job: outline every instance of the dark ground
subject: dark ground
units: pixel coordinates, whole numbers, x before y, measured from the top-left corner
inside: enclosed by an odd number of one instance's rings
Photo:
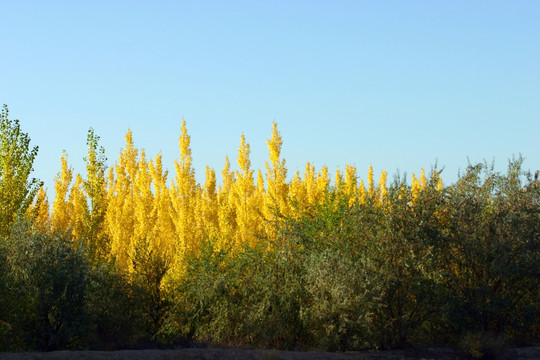
[[[219,349],[211,348],[205,349],[189,348],[176,350],[134,350],[110,351],[59,351],[44,353],[33,352],[15,353],[0,353],[0,359],[13,360],[55,360],[66,359],[107,360],[151,360],[155,359],[164,360],[182,359],[189,360],[215,360],[219,359],[230,360],[253,360],[257,359],[274,360],[306,360],[310,359],[319,360],[423,360],[446,360],[469,359],[466,355],[453,348],[435,348],[408,350],[374,351],[343,353],[318,352],[314,351],[304,352],[264,350]],[[532,359],[540,359],[540,346],[528,347],[507,349],[496,357],[497,360]]]

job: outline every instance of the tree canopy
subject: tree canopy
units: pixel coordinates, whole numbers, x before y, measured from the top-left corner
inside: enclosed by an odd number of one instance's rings
[[[17,215],[23,213],[30,205],[42,184],[38,179],[29,177],[33,170],[33,164],[38,152],[38,146],[31,147],[29,135],[22,131],[18,120],[10,120],[8,117],[9,111],[7,105],[4,105],[0,115],[0,236],[6,236],[8,235]]]

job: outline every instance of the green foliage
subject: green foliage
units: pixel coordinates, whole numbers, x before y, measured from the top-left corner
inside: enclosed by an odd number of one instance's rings
[[[93,268],[87,302],[87,308],[90,315],[90,331],[87,338],[86,346],[92,349],[100,349],[111,350],[135,347],[147,340],[149,336],[146,332],[146,323],[144,309],[146,297],[140,286],[131,283],[127,277],[116,270],[114,264],[101,264]]]
[[[95,259],[101,259],[105,258],[109,250],[109,241],[103,231],[103,225],[107,208],[106,189],[106,179],[107,159],[105,155],[105,148],[99,146],[99,136],[95,135],[94,130],[89,129],[87,139],[88,155],[85,159],[87,172],[87,178],[84,184],[84,189],[89,198],[90,208],[89,218],[86,227],[86,245]]]
[[[11,292],[12,287],[8,261],[7,250],[5,247],[0,245],[0,350],[9,348],[12,336],[13,331],[11,322],[12,318],[12,313],[15,306],[15,297],[7,295]]]
[[[359,349],[373,347],[371,342],[373,338],[370,326],[373,322],[373,304],[378,295],[380,289],[376,286],[375,278],[370,276],[373,269],[369,264],[361,264],[360,260],[355,261],[349,257],[345,257],[329,248],[321,252],[313,252],[305,260],[305,286],[308,301],[304,305],[300,315],[312,347],[332,351],[338,350]]]
[[[29,225],[21,221],[15,225],[7,242],[0,247],[0,351],[78,349],[112,349],[149,346],[159,326],[154,323],[152,310],[156,295],[149,290],[149,286],[143,281],[132,282],[128,277],[118,272],[113,264],[102,263],[92,266],[86,249],[74,246],[71,241],[59,236],[36,233]]]
[[[13,338],[8,340],[8,348],[50,350],[79,347],[83,336],[87,333],[88,315],[84,305],[89,283],[90,268],[82,253],[78,252],[65,239],[58,237],[49,238],[38,233],[34,233],[23,222],[14,228],[7,247],[7,261],[10,285],[5,298],[11,302],[7,319]]]
[[[188,261],[188,268],[185,281],[177,290],[175,304],[167,321],[165,329],[169,336],[176,333],[199,342],[210,342],[224,346],[251,346],[281,348],[290,348],[298,344],[298,339],[301,332],[298,316],[303,295],[298,283],[297,270],[293,254],[284,250],[271,253],[261,248],[245,248],[241,253],[233,254],[214,250],[212,243],[206,242],[199,255],[192,256]]]
[[[540,191],[537,181],[533,181],[530,174],[521,172],[521,159],[510,162],[507,175],[495,174],[485,165],[470,167],[465,175],[452,187],[448,202],[448,235],[451,251],[445,253],[446,270],[453,273],[447,284],[453,291],[460,306],[455,307],[461,313],[454,327],[474,331],[487,331],[513,338],[517,341],[531,342],[539,339],[538,324],[540,312],[540,306],[535,299],[540,292],[540,214]],[[483,179],[480,172],[485,172]]]
[[[306,256],[302,261],[305,270],[304,283],[309,295],[303,311],[303,320],[312,340],[312,346],[327,350],[373,348],[391,348],[415,345],[420,338],[425,342],[425,328],[427,321],[440,305],[438,300],[441,286],[437,282],[435,258],[433,252],[436,232],[432,228],[434,210],[410,206],[410,199],[398,197],[403,183],[397,182],[390,190],[391,203],[385,209],[370,202],[349,208],[347,198],[337,204],[332,196],[318,209],[316,214],[291,226],[290,236],[296,236],[306,247]]]
[[[389,189],[389,200],[385,207],[370,201],[352,206],[332,190],[327,195],[324,203],[301,219],[284,221],[279,228],[280,238],[263,248],[246,248],[236,254],[215,251],[211,242],[206,243],[201,253],[188,259],[188,269],[183,282],[176,290],[172,309],[165,321],[164,332],[171,338],[181,336],[218,345],[269,347],[285,349],[314,348],[329,350],[445,345],[462,346],[472,355],[490,357],[501,343],[538,344],[540,316],[539,294],[540,234],[540,188],[537,180],[521,170],[521,159],[510,161],[508,174],[495,173],[485,165],[470,166],[454,185],[443,189],[438,188],[438,171],[413,199],[406,183],[397,179]]]
[[[379,303],[375,313],[377,336],[377,346],[383,348],[403,347],[428,344],[426,329],[435,325],[431,323],[434,315],[440,310],[445,293],[441,285],[440,263],[437,255],[444,243],[444,235],[440,228],[438,214],[443,209],[444,192],[438,191],[433,177],[413,202],[409,196],[403,196],[401,189],[407,185],[398,181],[389,190],[389,206],[381,216],[378,232],[367,241],[368,258],[375,262],[375,266],[381,276],[381,290]]]
[[[29,135],[21,131],[20,125],[18,120],[10,120],[8,117],[9,111],[7,105],[4,105],[0,113],[0,238],[8,236],[12,226],[15,221],[17,216],[24,213],[33,200],[42,183],[36,179],[29,177],[33,170],[32,166],[38,151],[38,146],[30,148],[30,140]]]
[[[151,342],[155,342],[165,315],[170,305],[168,300],[162,292],[162,281],[169,268],[170,264],[165,259],[149,249],[148,242],[141,240],[136,248],[135,256],[133,260],[134,273],[132,285],[138,292],[137,300],[141,311],[143,322],[140,327],[144,330],[148,337],[147,341]]]

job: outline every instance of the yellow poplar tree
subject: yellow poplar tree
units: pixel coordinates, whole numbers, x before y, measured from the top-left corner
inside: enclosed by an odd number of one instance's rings
[[[202,216],[207,237],[213,239],[218,238],[219,227],[218,208],[218,204],[216,188],[216,178],[215,171],[208,166],[206,166],[204,188],[201,196],[202,206]]]
[[[150,162],[149,167],[151,177],[154,188],[154,205],[152,210],[153,214],[152,216],[155,220],[152,230],[152,242],[150,242],[150,250],[156,252],[169,263],[172,263],[177,236],[172,216],[173,208],[169,190],[167,187],[167,180],[168,172],[163,170],[162,159],[162,155],[158,154],[153,161]]]
[[[388,190],[386,186],[387,178],[387,173],[384,169],[381,173],[379,180],[378,188],[377,201],[380,206],[385,207],[388,205]]]
[[[204,218],[205,204],[203,200],[204,188],[199,185],[201,184],[196,184],[196,189],[193,208],[194,208],[194,216],[193,220],[194,222],[195,244],[194,251],[198,251],[200,248],[201,242],[203,239],[207,239],[208,234],[206,230]]]
[[[344,187],[343,176],[340,170],[338,169],[336,169],[334,184],[334,186],[338,193],[343,192],[344,192]]]
[[[307,200],[309,205],[312,206],[316,205],[319,201],[317,190],[317,177],[315,167],[308,162],[306,165],[303,176],[303,182],[306,190]]]
[[[253,209],[256,213],[256,217],[260,220],[255,223],[254,233],[263,236],[265,233],[265,220],[263,212],[263,209],[265,205],[266,192],[264,184],[264,178],[262,173],[260,169],[257,170],[256,187],[256,191],[253,197],[252,201],[253,205]]]
[[[177,241],[174,248],[174,259],[172,264],[171,275],[173,279],[178,279],[182,277],[185,269],[184,258],[186,254],[194,252],[198,250],[200,237],[201,237],[199,219],[197,215],[198,200],[197,199],[199,192],[195,177],[195,172],[192,166],[192,158],[190,144],[190,137],[187,132],[186,126],[186,122],[182,119],[181,130],[181,134],[179,138],[180,156],[180,160],[175,160],[175,181],[170,189],[173,208],[173,222],[176,229]]]
[[[71,190],[69,197],[69,208],[71,209],[70,226],[73,238],[74,244],[78,247],[81,242],[82,241],[86,240],[87,233],[89,213],[87,199],[84,193],[83,188],[84,181],[78,173],[75,178],[75,182]]]
[[[175,168],[176,172],[175,179],[176,181],[172,188],[172,199],[175,212],[175,222],[179,243],[179,249],[182,254],[193,251],[197,248],[196,241],[197,235],[195,231],[195,207],[196,203],[197,187],[194,170],[192,166],[192,157],[190,145],[190,137],[187,132],[186,126],[186,122],[182,119],[181,134],[179,139],[180,153],[180,161],[175,160]]]
[[[294,176],[290,184],[289,193],[290,200],[289,201],[291,208],[291,216],[298,220],[304,213],[309,206],[308,201],[307,191],[305,185],[300,176],[299,171],[296,171]]]
[[[421,188],[424,189],[427,185],[427,179],[424,168],[421,168],[421,174],[420,178]]]
[[[374,183],[374,178],[373,169],[371,165],[370,164],[368,171],[368,196],[371,200],[375,200],[376,190]]]
[[[230,249],[234,244],[235,233],[237,228],[236,221],[235,207],[231,199],[232,190],[234,185],[234,174],[230,169],[230,163],[228,157],[226,157],[224,168],[222,171],[222,186],[219,187],[218,194],[218,212],[219,230],[220,234],[217,246],[218,249]]]
[[[316,184],[316,188],[317,194],[316,196],[319,202],[319,203],[324,200],[328,193],[331,180],[329,176],[329,171],[327,166],[323,166],[321,170],[317,175]]]
[[[339,169],[336,169],[333,192],[335,196],[333,199],[334,205],[337,210],[337,206],[339,206],[342,200],[346,197],[345,190],[345,186],[344,182],[343,175]]]
[[[257,178],[256,183],[257,191],[257,195],[261,196],[265,195],[266,191],[264,185],[264,178],[262,173],[260,169],[258,169],[257,172]]]
[[[244,133],[241,136],[241,143],[238,152],[237,162],[239,166],[239,170],[235,172],[235,182],[233,186],[233,193],[237,227],[236,236],[236,242],[237,246],[248,244],[254,247],[256,240],[256,235],[254,232],[256,228],[256,224],[260,221],[254,208],[253,197],[255,193],[256,189],[253,177],[253,170],[251,170],[251,163],[249,158],[250,152],[250,145],[246,143]]]
[[[152,179],[144,150],[141,150],[140,157],[137,166],[137,174],[134,180],[133,187],[133,192],[134,202],[133,200],[135,220],[134,218],[134,238],[135,246],[142,246],[146,248],[150,248],[150,243],[154,241],[152,236],[153,227],[156,221],[154,209],[155,202],[152,190]]]
[[[64,151],[60,159],[61,163],[61,170],[57,175],[55,179],[55,198],[52,205],[51,226],[51,231],[64,234],[68,233],[71,215],[71,211],[68,199],[68,195],[72,179],[73,179],[73,170],[68,165],[68,156]]]
[[[350,165],[346,165],[345,170],[344,190],[348,200],[348,206],[352,206],[358,202],[358,187],[357,182],[356,167]]]
[[[38,232],[45,234],[50,231],[50,213],[49,204],[46,192],[41,185],[38,191],[37,195],[33,203],[28,209],[28,213],[30,217],[33,221],[34,225]]]
[[[361,179],[358,186],[358,200],[359,204],[365,204],[367,199],[367,192],[365,186],[364,181]]]
[[[443,191],[444,190],[444,186],[442,178],[440,175],[440,173],[435,170],[433,172],[433,177],[437,183],[436,189],[439,191]]]
[[[128,131],[125,136],[126,142],[126,146],[121,152],[118,160],[114,168],[114,173],[112,167],[109,173],[109,200],[105,220],[107,227],[107,231],[110,238],[111,250],[111,257],[114,258],[121,269],[126,272],[133,272],[133,267],[132,260],[135,254],[135,248],[133,243],[135,218],[134,211],[133,187],[138,168],[137,163],[138,151],[134,146],[132,132]]]
[[[267,140],[267,145],[269,152],[270,163],[266,162],[267,178],[267,188],[266,205],[264,210],[266,219],[272,222],[279,221],[281,216],[288,216],[288,205],[287,201],[288,195],[288,185],[286,181],[287,171],[285,164],[285,160],[281,158],[281,150],[283,142],[278,130],[276,121],[274,124],[271,139]],[[275,227],[268,227],[267,230],[271,239],[276,239]]]

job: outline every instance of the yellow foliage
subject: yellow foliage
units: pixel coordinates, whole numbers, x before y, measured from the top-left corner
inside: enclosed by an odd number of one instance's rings
[[[320,173],[317,174],[316,187],[317,191],[316,196],[319,204],[328,192],[331,179],[330,179],[327,166],[323,166]]]
[[[299,171],[296,171],[294,176],[290,184],[289,195],[289,201],[291,208],[291,215],[296,219],[300,218],[304,214],[306,210],[309,206],[308,201],[307,190],[300,176]]]
[[[349,206],[353,206],[359,201],[358,196],[357,178],[356,171],[356,167],[350,165],[346,165],[345,170],[345,176],[344,189],[348,202]]]
[[[72,212],[70,218],[70,227],[74,242],[76,246],[82,241],[87,239],[87,230],[86,226],[89,216],[87,198],[83,190],[83,179],[78,173],[76,176],[75,182],[71,190],[69,198],[69,207]]]
[[[358,188],[358,198],[359,204],[364,204],[366,203],[367,195],[366,189],[363,180],[360,180]]]
[[[374,199],[375,197],[376,191],[374,183],[374,178],[373,169],[371,165],[370,164],[368,171],[368,195],[370,199]]]
[[[285,217],[289,216],[288,189],[288,185],[286,181],[287,171],[285,164],[285,160],[281,158],[282,139],[277,128],[277,123],[273,122],[273,129],[271,139],[267,140],[267,145],[269,152],[270,163],[266,162],[267,193],[265,201],[266,205],[263,210],[265,217],[274,226],[269,226],[266,232],[270,239],[276,240],[275,224]]]
[[[250,167],[251,165],[249,157],[250,153],[250,146],[245,142],[245,137],[242,133],[240,147],[238,151],[238,156],[237,160],[240,170],[235,172],[235,181],[232,192],[233,202],[235,210],[237,229],[235,236],[235,240],[236,246],[241,246],[247,243],[253,247],[256,242],[256,225],[260,220],[255,207],[256,205],[254,197],[256,189],[253,177],[253,171]]]
[[[131,273],[133,270],[133,260],[135,252],[134,225],[135,227],[134,183],[138,168],[137,164],[138,150],[134,146],[131,130],[126,133],[126,146],[121,152],[113,174],[112,167],[109,173],[109,201],[105,221],[106,228],[111,242],[111,251],[110,256],[115,259],[119,267],[124,271]]]
[[[155,239],[149,235],[153,233],[153,228],[157,219],[157,215],[154,210],[155,204],[154,195],[152,191],[152,178],[144,150],[142,150],[138,163],[136,176],[132,184],[133,188],[132,192],[133,196],[134,224],[134,242],[136,245],[141,244],[150,248],[155,248]]]
[[[422,186],[420,182],[416,177],[414,173],[412,173],[411,184],[411,191],[412,201],[411,199],[412,204],[414,204],[419,195],[420,191],[422,190]]]
[[[388,190],[386,186],[387,178],[387,174],[386,170],[383,170],[381,174],[379,179],[378,196],[377,200],[379,205],[383,206],[383,207],[387,205],[389,201],[388,196]]]
[[[38,191],[37,195],[34,201],[28,209],[28,213],[31,219],[33,219],[36,230],[40,232],[45,234],[50,231],[50,213],[49,204],[46,192],[41,186]]]
[[[222,183],[218,187],[215,170],[207,166],[203,186],[197,184],[186,121],[182,120],[179,140],[180,158],[174,162],[175,175],[173,181],[168,179],[169,173],[164,168],[161,154],[148,161],[144,150],[139,151],[134,145],[132,132],[128,131],[125,137],[126,143],[113,167],[109,168],[108,179],[104,177],[105,165],[96,150],[96,142],[89,149],[87,164],[87,181],[78,174],[72,187],[73,171],[69,166],[65,152],[61,158],[61,170],[55,180],[55,197],[50,213],[45,191],[40,189],[36,199],[28,211],[35,220],[38,231],[54,231],[71,234],[76,245],[82,240],[106,239],[107,243],[98,243],[101,249],[110,249],[107,253],[125,273],[132,274],[140,264],[135,263],[141,247],[148,254],[158,256],[170,266],[165,281],[178,280],[185,271],[185,255],[199,251],[202,239],[212,239],[216,250],[238,250],[246,245],[255,247],[262,239],[277,240],[278,228],[286,218],[300,219],[332,196],[336,204],[346,204],[351,207],[357,204],[372,203],[383,208],[389,204],[389,191],[387,187],[387,173],[384,169],[375,185],[373,167],[369,166],[366,186],[363,180],[358,178],[356,166],[346,165],[343,172],[337,170],[333,182],[325,165],[318,172],[311,163],[307,162],[302,174],[297,170],[291,180],[287,181],[287,169],[281,152],[283,141],[274,121],[271,136],[267,141],[269,159],[265,164],[266,172],[252,170],[250,158],[251,149],[242,133],[237,159],[238,169],[233,171],[227,156],[222,173]],[[420,193],[429,184],[423,168],[419,179],[412,173],[412,187],[401,186],[398,197],[410,197],[412,206]],[[439,192],[444,189],[439,173],[433,173],[433,178]],[[104,209],[102,227],[99,226],[100,209]],[[444,222],[444,214],[436,213],[440,220]]]
[[[55,178],[55,198],[52,206],[51,225],[51,231],[65,234],[69,229],[71,214],[71,210],[67,198],[71,182],[73,178],[73,171],[70,167],[69,169],[67,160],[68,158],[67,154],[64,152],[61,157],[61,170]]]
[[[149,168],[154,190],[152,213],[152,217],[155,221],[151,231],[151,235],[150,250],[158,254],[169,263],[172,262],[172,258],[174,253],[174,246],[176,239],[175,227],[172,218],[172,204],[167,184],[167,180],[168,172],[163,170],[162,159],[161,154],[158,154],[153,161],[149,162]]]
[[[308,162],[305,168],[303,177],[303,181],[306,189],[307,199],[308,204],[312,206],[318,203],[320,199],[318,198],[317,187],[317,176],[315,171],[315,167]]]
[[[230,198],[234,184],[234,174],[230,169],[230,163],[228,157],[226,157],[224,169],[222,171],[222,186],[219,187],[218,196],[218,206],[219,238],[217,244],[218,249],[230,249],[235,244],[231,241],[235,238],[236,226],[236,221],[235,208]]]
[[[201,193],[200,188],[196,182],[195,175],[195,171],[192,165],[192,158],[190,145],[191,139],[187,132],[186,122],[182,119],[181,130],[181,134],[179,138],[180,156],[180,160],[175,160],[175,182],[171,185],[170,194],[172,202],[172,217],[175,228],[176,240],[173,245],[173,257],[171,268],[171,277],[177,279],[181,277],[185,270],[184,261],[186,254],[196,252],[199,247],[199,242],[203,235],[202,227],[199,214],[200,208],[197,200]]]
[[[202,202],[202,219],[208,238],[216,239],[219,234],[219,229],[218,206],[216,187],[216,178],[215,171],[206,165],[205,182],[200,201]]]
[[[427,179],[424,168],[422,168],[421,171],[420,182],[422,190],[423,189],[427,186]]]

